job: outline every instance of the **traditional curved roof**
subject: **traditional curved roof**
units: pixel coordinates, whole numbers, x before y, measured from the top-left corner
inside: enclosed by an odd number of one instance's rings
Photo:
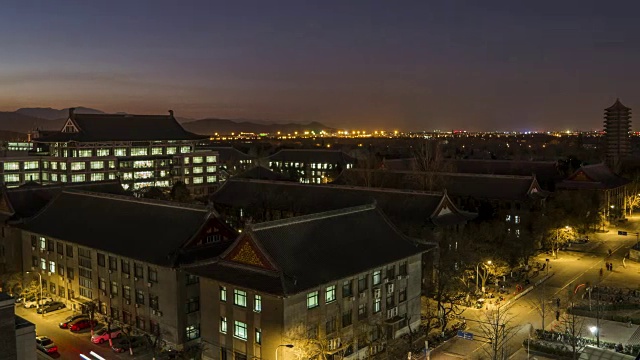
[[[611,106],[605,109],[607,111],[618,111],[631,110],[631,109],[627,107],[620,102],[619,98],[617,98],[614,104]]]

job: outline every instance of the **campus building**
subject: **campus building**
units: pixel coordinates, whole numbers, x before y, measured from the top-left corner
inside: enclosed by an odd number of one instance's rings
[[[352,169],[356,162],[356,159],[339,150],[297,149],[283,149],[268,157],[265,161],[272,171],[284,174],[291,179],[304,183],[319,184],[330,183],[341,173],[343,169]]]
[[[289,360],[302,358],[359,359],[385,350],[388,344],[420,324],[420,303],[423,254],[433,249],[401,234],[374,204],[355,207],[249,225],[229,248],[217,258],[186,266],[182,269],[200,277],[200,296],[209,300],[201,304],[201,323],[202,340],[205,346],[204,359],[271,359],[278,351],[278,359]]]

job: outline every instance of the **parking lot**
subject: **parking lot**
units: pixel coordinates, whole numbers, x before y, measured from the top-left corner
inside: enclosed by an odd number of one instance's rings
[[[35,309],[26,309],[20,304],[16,304],[16,315],[20,316],[36,325],[36,334],[40,336],[46,336],[52,339],[58,347],[58,353],[50,355],[45,354],[39,351],[38,354],[39,358],[44,359],[54,358],[57,359],[71,359],[76,360],[80,359],[80,353],[89,356],[91,350],[106,359],[151,359],[152,357],[148,350],[138,349],[134,349],[134,356],[129,355],[128,353],[118,354],[112,351],[109,346],[108,342],[101,344],[93,344],[90,339],[91,335],[91,329],[84,329],[76,333],[69,330],[59,328],[58,324],[71,315],[78,314],[67,308],[44,314],[37,314]],[[103,323],[98,323],[94,330],[97,330],[105,326]]]

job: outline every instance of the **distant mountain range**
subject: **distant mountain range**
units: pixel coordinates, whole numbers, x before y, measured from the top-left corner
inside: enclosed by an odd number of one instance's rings
[[[244,132],[251,133],[275,133],[279,131],[283,134],[308,131],[314,131],[318,133],[323,130],[328,132],[336,130],[317,122],[312,122],[307,124],[291,123],[272,123],[262,120],[237,120],[210,118],[198,120],[183,118],[177,118],[186,130],[202,135],[227,134]],[[36,128],[43,130],[59,130],[63,125],[68,115],[68,109],[38,108],[21,108],[13,112],[0,112],[0,131],[22,133],[23,135]],[[75,113],[96,114],[105,114],[100,110],[83,107],[76,107]]]

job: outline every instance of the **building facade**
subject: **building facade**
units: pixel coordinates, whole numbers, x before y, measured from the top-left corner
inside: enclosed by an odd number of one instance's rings
[[[185,131],[175,119],[171,110],[168,116],[147,115],[75,114],[73,107],[69,112],[69,116],[60,132],[41,136],[37,131],[31,136],[36,145],[36,155],[0,158],[3,180],[8,187],[18,186],[31,180],[42,184],[53,183],[75,183],[91,181],[105,181],[120,178],[125,189],[136,191],[151,186],[168,188],[180,181],[186,184],[194,195],[203,195],[215,189],[218,181],[218,153],[214,151],[199,151],[196,145],[201,136]]]
[[[18,316],[15,315],[15,299],[5,293],[0,293],[0,350],[0,360],[27,360],[36,359],[36,338],[35,325]]]
[[[617,99],[613,105],[605,109],[604,122],[604,126],[606,149],[606,154],[607,160],[610,166],[617,167],[621,159],[625,158],[631,154],[631,143],[630,139],[631,125],[631,109],[625,106]]]
[[[268,168],[275,172],[283,173],[292,179],[304,183],[319,184],[330,183],[341,173],[343,169],[352,169],[356,162],[356,159],[341,151],[337,150],[292,149],[283,149],[268,157],[264,162],[268,163]]]
[[[235,232],[227,227],[205,208],[159,201],[142,200],[129,197],[74,191],[63,191],[42,211],[21,225],[25,278],[38,279],[36,272],[42,276],[42,289],[77,311],[86,311],[89,303],[93,303],[104,320],[123,326],[129,326],[136,332],[158,336],[170,346],[176,348],[187,347],[200,340],[199,294],[198,279],[177,269],[182,250],[194,246],[204,246],[235,238]]]
[[[202,304],[201,313],[203,319],[214,319],[201,324],[206,359],[272,359],[277,350],[279,359],[315,358],[322,355],[329,359],[357,359],[386,350],[386,346],[420,322],[420,298],[422,282],[422,255],[429,249],[400,234],[374,205],[369,205],[251,225],[218,259],[188,266],[183,269],[201,278],[201,296],[210,300]],[[358,249],[376,249],[354,257]]]

